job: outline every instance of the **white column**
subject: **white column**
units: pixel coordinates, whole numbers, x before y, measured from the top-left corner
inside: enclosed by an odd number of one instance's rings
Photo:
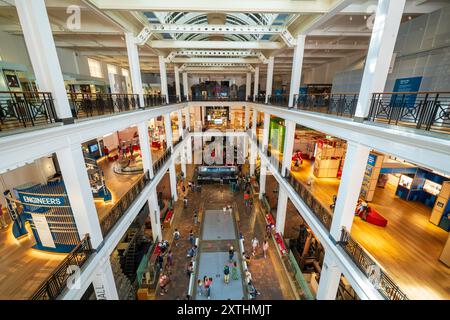
[[[160,208],[158,202],[157,194],[156,192],[156,188],[153,188],[150,192],[148,201],[150,214],[149,212],[149,214],[151,223],[152,232],[152,236],[154,241],[158,241],[162,239],[162,235],[160,217]]]
[[[183,177],[186,178],[187,171],[186,168],[186,152],[184,142],[181,146],[180,156],[181,168],[182,174],[183,172]]]
[[[129,67],[132,83],[133,93],[139,95],[139,102],[141,107],[145,107],[144,103],[144,99],[142,85],[140,66],[139,58],[138,49],[133,33],[125,33],[125,40],[127,48]]]
[[[337,241],[340,239],[342,227],[345,227],[349,233],[353,222],[354,214],[360,191],[365,171],[370,150],[368,147],[349,141],[347,144],[347,148],[342,176],[339,188],[330,231],[332,237]]]
[[[273,78],[274,60],[274,56],[270,56],[268,60],[267,71],[266,90],[266,94],[265,103],[268,103],[269,101],[269,97],[272,93]]]
[[[51,92],[58,118],[68,122],[72,121],[72,114],[67,95],[52,33],[46,9],[44,0],[36,0],[32,1],[24,0],[17,0],[15,3],[30,60],[32,65],[39,91],[47,92]]]
[[[65,186],[72,210],[80,238],[83,238],[86,233],[90,234],[91,243],[94,249],[99,246],[103,239],[98,217],[97,211],[95,206],[82,150],[80,145],[73,145],[57,151],[56,153],[58,161],[64,181]]]
[[[276,221],[276,232],[277,232],[283,235],[284,234],[286,217],[287,207],[288,196],[287,193],[281,185],[279,185],[278,198],[277,210]]]
[[[263,198],[263,194],[265,194],[266,181],[267,171],[266,162],[261,158],[260,176],[259,187],[259,199],[261,199]]]
[[[154,177],[152,158],[148,130],[148,123],[147,121],[143,121],[138,124],[138,130],[140,149],[142,157],[142,161],[143,165],[144,173],[148,170],[149,171],[149,175],[151,179]]]
[[[192,164],[193,160],[192,149],[192,137],[188,137],[186,141],[186,146],[187,162],[190,164]]]
[[[182,120],[182,111],[180,108],[177,112],[178,124],[179,135],[183,138],[184,138],[184,130]]]
[[[251,72],[247,72],[246,77],[246,95],[245,100],[248,101],[249,97],[251,94]]]
[[[173,152],[172,129],[170,113],[168,113],[164,115],[165,132],[167,148],[171,148]]]
[[[176,93],[178,101],[181,101],[181,95],[180,82],[179,71],[179,67],[175,65],[174,67],[175,79],[175,85]]]
[[[254,88],[254,99],[252,100],[256,101],[256,97],[258,96],[259,86],[259,66],[257,66],[255,67],[255,71]]]
[[[205,124],[206,110],[206,106],[202,106],[201,109],[202,107],[202,113],[201,111],[202,120],[201,118],[202,124],[203,127]]]
[[[186,72],[184,72],[182,73],[183,83],[183,93],[186,98],[186,101],[189,101],[189,91],[188,81],[188,77]]]
[[[257,156],[257,148],[256,143],[251,143],[250,146],[250,157],[249,161],[250,167],[250,174],[252,177],[255,173],[255,171]]]
[[[95,272],[92,283],[93,285],[97,300],[119,300],[118,292],[117,292],[114,275],[112,270],[111,263],[109,257],[105,257],[103,263],[99,266]]]
[[[374,92],[383,92],[385,85],[399,28],[405,4],[405,0],[379,0],[378,4],[368,51],[356,109],[355,117],[360,118],[364,118],[368,116],[370,105],[370,101],[371,97]]]
[[[300,86],[302,70],[303,58],[304,54],[305,40],[306,36],[301,34],[297,35],[297,42],[294,49],[293,63],[292,68],[290,87],[289,96],[289,102],[287,106],[292,107],[294,103],[294,95],[298,95]]]
[[[266,112],[264,114],[264,124],[263,131],[262,144],[262,148],[263,152],[267,151],[268,147],[269,134],[270,122],[270,113]]]
[[[282,176],[285,176],[285,172],[290,170],[292,162],[292,157],[295,138],[295,135],[296,123],[293,121],[285,119],[286,132],[285,137],[283,152],[282,165],[282,173],[281,171]]]
[[[325,253],[324,261],[322,267],[320,275],[320,279],[317,293],[316,298],[318,300],[335,300],[340,282],[341,272],[337,265],[337,264],[333,257],[329,253]]]
[[[190,129],[191,126],[190,125],[191,120],[190,117],[190,108],[189,106],[185,108],[185,118],[186,128],[189,129]]]
[[[245,107],[244,105],[244,125],[245,129],[248,129],[249,128],[250,116],[250,110],[249,112],[250,106],[246,105]]]
[[[171,190],[171,194],[172,196],[174,201],[177,201],[178,199],[177,192],[177,188],[176,173],[175,164],[172,155],[172,160],[170,160],[169,169],[170,184]]]
[[[252,122],[252,135],[256,140],[257,132],[257,111],[255,107],[253,107]]]
[[[159,56],[160,77],[161,83],[161,95],[167,99],[166,101],[168,104],[168,96],[167,79],[166,66],[164,56]]]

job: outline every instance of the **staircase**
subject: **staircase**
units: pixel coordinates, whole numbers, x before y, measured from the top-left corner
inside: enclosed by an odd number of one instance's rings
[[[120,300],[135,300],[136,298],[135,292],[136,291],[133,285],[128,278],[123,272],[121,267],[119,258],[115,256],[110,258],[111,262],[112,270],[113,271],[116,287],[118,294]]]

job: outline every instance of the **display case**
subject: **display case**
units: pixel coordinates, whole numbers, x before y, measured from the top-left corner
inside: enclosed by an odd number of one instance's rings
[[[372,201],[375,191],[377,186],[378,180],[384,159],[384,155],[375,152],[371,152],[369,155],[367,164],[363,179],[360,196],[366,201]]]

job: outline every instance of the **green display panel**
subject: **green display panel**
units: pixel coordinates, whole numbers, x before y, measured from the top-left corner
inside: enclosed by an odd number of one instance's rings
[[[285,131],[284,120],[280,118],[272,118],[270,122],[269,133],[269,139],[272,149],[276,149],[277,150],[281,153],[283,153],[284,149]]]

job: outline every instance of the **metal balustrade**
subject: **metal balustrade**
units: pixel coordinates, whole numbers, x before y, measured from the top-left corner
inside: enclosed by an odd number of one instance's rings
[[[437,131],[446,133],[450,133],[450,92],[387,92],[383,93],[374,93],[372,97],[371,102],[368,120],[384,122],[388,124],[413,127],[414,128],[429,131]]]
[[[191,101],[245,101],[243,97],[237,96],[220,96],[216,95],[212,96],[197,95],[195,96],[190,96],[189,99]]]
[[[74,118],[83,118],[117,113],[134,110],[141,108],[139,98],[137,94],[115,94],[97,93],[93,94],[89,93],[72,93],[68,93],[69,104]]]
[[[42,283],[30,298],[30,300],[55,300],[63,291],[67,287],[69,278],[75,273],[77,269],[81,268],[91,255],[93,251],[90,241],[89,235],[86,235],[80,242],[58,266]]]
[[[30,127],[46,125],[60,121],[56,113],[52,95],[48,92],[38,92],[0,91],[0,131],[16,130],[15,129]]]
[[[114,204],[114,205],[111,209],[101,221],[100,225],[103,237],[107,235],[118,221],[124,214],[128,208],[132,205],[141,192],[148,184],[151,180],[149,176],[149,171],[142,175],[139,180],[134,183],[134,184],[122,198]]]
[[[169,147],[164,153],[154,164],[153,162],[153,172],[155,176],[159,171],[169,159],[172,153],[172,151]]]
[[[341,237],[338,243],[350,257],[352,260],[367,277],[381,294],[388,300],[408,300],[407,296],[391,278],[387,274],[381,267],[366,251],[360,244],[351,237],[349,232],[344,227],[341,233]]]
[[[164,105],[165,104],[167,104],[167,99],[165,95],[155,94],[145,94],[144,97],[144,104],[145,104],[144,108],[146,108]]]

